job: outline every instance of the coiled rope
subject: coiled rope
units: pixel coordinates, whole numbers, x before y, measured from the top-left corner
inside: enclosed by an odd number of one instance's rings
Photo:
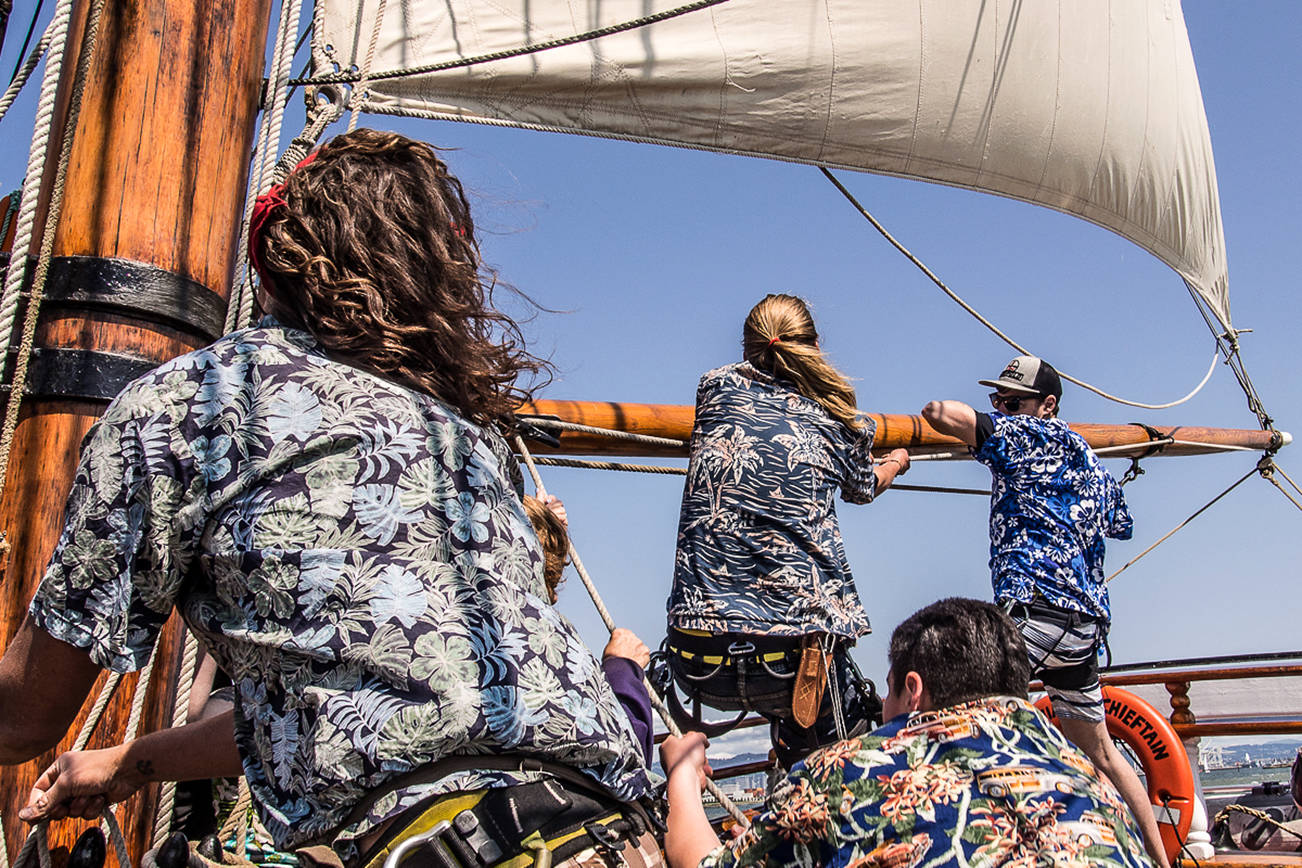
[[[829,169],[820,166],[820,171],[885,239],[920,270],[931,281],[961,307],[995,335],[1022,354],[1029,355],[1033,354],[1001,330],[949,287],[928,267],[891,234],[841,183]],[[1219,344],[1214,350],[1212,360],[1207,372],[1195,388],[1183,397],[1166,403],[1149,403],[1130,400],[1114,395],[1075,377],[1059,371],[1060,377],[1110,401],[1138,408],[1155,410],[1173,407],[1187,402],[1199,393],[1209,380],[1215,369],[1220,352]]]
[[[608,631],[613,634],[616,625],[597,589],[581,560],[571,538],[567,535],[570,560],[578,574]],[[546,497],[546,489],[536,467],[534,458],[521,436],[516,434],[514,438],[517,449],[527,468],[533,481],[538,499]],[[655,688],[643,674],[643,682],[651,703],[672,735],[681,736],[682,732],[663,703]],[[713,781],[706,778],[706,788],[739,824],[748,828],[749,821],[744,814],[718,787]]]

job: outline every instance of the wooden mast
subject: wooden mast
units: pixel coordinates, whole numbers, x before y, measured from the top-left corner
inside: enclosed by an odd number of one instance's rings
[[[1150,451],[1167,456],[1203,454],[1219,451],[1217,447],[1234,446],[1263,451],[1285,445],[1292,439],[1286,434],[1260,430],[1175,426],[1153,427],[1156,436],[1182,441],[1158,447],[1144,426],[1073,423],[1071,427],[1095,449],[1130,446],[1134,449],[1118,450],[1124,456],[1141,456]],[[694,416],[693,406],[604,402],[540,400],[521,408],[521,413],[551,416],[573,423],[683,441],[690,439]],[[920,455],[966,451],[966,447],[956,439],[935,432],[919,415],[895,414],[869,414],[878,424],[873,451],[882,453],[900,447]],[[612,439],[597,434],[562,432],[559,449],[538,443],[531,448],[540,453],[664,457],[686,457],[687,447],[664,446]]]
[[[0,642],[9,643],[57,540],[82,437],[115,392],[140,373],[173,356],[207,344],[222,332],[256,117],[271,0],[225,0],[206,4],[187,0],[138,0],[105,4],[96,51],[89,68],[67,176],[66,193],[27,386],[0,509],[0,526],[10,546],[0,562]],[[37,776],[56,756],[52,753],[22,767],[0,769],[0,807],[8,854],[15,857],[28,829],[15,817]],[[179,643],[174,619],[162,638],[141,732],[171,724]],[[151,845],[156,788],[150,787],[125,803],[122,823],[133,862]],[[90,746],[113,745],[123,737],[135,675],[124,679]],[[89,3],[81,2],[75,16],[59,100],[65,110]],[[50,825],[50,847],[60,861],[86,823],[61,822]],[[49,177],[60,149],[53,142],[45,174]],[[59,750],[67,749],[86,713],[85,709]]]

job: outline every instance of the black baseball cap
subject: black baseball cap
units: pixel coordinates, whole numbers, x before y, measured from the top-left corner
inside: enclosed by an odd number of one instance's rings
[[[1008,363],[997,379],[977,381],[982,385],[1026,395],[1053,396],[1061,400],[1062,388],[1060,376],[1051,364],[1035,356],[1023,355],[1015,358]]]

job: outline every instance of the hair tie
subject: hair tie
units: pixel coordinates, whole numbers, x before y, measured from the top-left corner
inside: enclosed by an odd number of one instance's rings
[[[256,198],[249,220],[248,258],[250,263],[259,276],[263,285],[269,288],[273,283],[261,255],[261,241],[266,227],[272,215],[281,207],[288,207],[284,194],[288,179],[287,175],[286,180],[274,185]],[[314,160],[318,151],[313,151],[297,164],[291,174]]]
[[[779,335],[774,337],[769,340],[767,346],[770,348],[781,341],[781,335]]]

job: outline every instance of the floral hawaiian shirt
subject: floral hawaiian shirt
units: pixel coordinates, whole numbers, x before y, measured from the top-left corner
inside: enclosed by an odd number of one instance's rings
[[[1118,793],[1045,717],[1022,698],[993,697],[930,712],[900,715],[872,733],[816,752],[797,766],[772,795],[766,809],[743,835],[707,855],[700,868],[760,865],[769,868],[808,868],[822,866],[913,868],[951,866],[1150,866],[1139,831]]]
[[[1059,418],[1044,420],[1029,416],[991,413],[993,431],[974,449],[974,458],[990,468],[993,476],[990,525],[991,549],[990,563],[995,600],[1031,603],[1037,599],[1056,608],[1080,612],[1109,621],[1110,611],[1104,569],[1105,538],[1130,539],[1133,523],[1119,486],[1084,440]]]
[[[704,374],[698,388],[690,464],[681,507],[673,585],[668,607],[671,628],[764,635],[801,635],[818,631],[854,638],[871,631],[854,585],[835,512],[835,492],[851,503],[871,502],[877,484],[870,453],[875,427],[870,419],[858,433],[829,416],[819,404],[795,391],[791,385],[743,362]]]
[[[637,741],[598,664],[570,624],[546,603],[539,544],[506,473],[514,462],[499,436],[469,423],[435,399],[327,358],[308,334],[266,321],[159,367],[123,390],[87,436],[60,542],[30,609],[37,625],[117,672],[143,666],[160,628],[174,607],[235,683],[235,736],[262,820],[281,848],[330,837],[362,798],[391,779],[450,754],[525,754],[581,768],[626,800],[646,794],[652,785]],[[385,795],[336,842],[349,855],[353,838],[419,800],[441,792],[506,785],[524,774],[473,771]]]

